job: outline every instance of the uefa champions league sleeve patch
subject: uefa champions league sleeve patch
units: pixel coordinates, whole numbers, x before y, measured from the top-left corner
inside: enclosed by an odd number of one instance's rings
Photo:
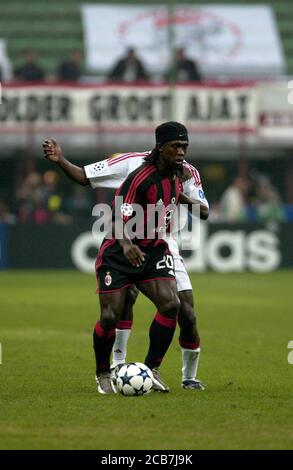
[[[134,210],[131,204],[127,203],[123,203],[120,208],[120,210],[123,215],[128,217],[132,215]]]
[[[95,163],[93,168],[96,173],[98,173],[104,170],[106,166],[105,162],[97,162],[96,165]]]

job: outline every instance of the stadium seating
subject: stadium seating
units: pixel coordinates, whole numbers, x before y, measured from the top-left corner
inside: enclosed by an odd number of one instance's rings
[[[6,40],[8,54],[14,65],[18,65],[22,63],[25,49],[32,47],[38,52],[40,65],[49,73],[54,72],[57,62],[66,56],[70,50],[76,48],[83,51],[83,37],[80,13],[81,0],[64,0],[47,2],[43,0],[27,0],[24,7],[23,1],[19,0],[12,2],[2,2],[1,8],[0,23],[1,37]]]
[[[1,6],[0,25],[1,37],[7,41],[8,54],[15,66],[22,62],[24,48],[32,47],[39,53],[39,62],[49,73],[54,71],[56,64],[61,58],[65,57],[72,48],[77,48],[83,51],[83,34],[80,11],[80,6],[84,3],[111,3],[111,1],[85,0],[54,0],[50,1],[44,0],[26,0],[25,5],[23,0],[13,0],[15,1],[1,0]],[[268,4],[272,5],[276,15],[287,62],[287,75],[293,75],[293,3],[289,0],[269,0]],[[198,3],[203,5],[214,4],[238,4],[233,0],[202,0]],[[263,4],[263,0],[247,0],[245,4]],[[122,0],[118,3],[137,3],[130,0]],[[147,4],[159,2],[147,0]],[[185,3],[193,3],[192,0],[185,0]]]

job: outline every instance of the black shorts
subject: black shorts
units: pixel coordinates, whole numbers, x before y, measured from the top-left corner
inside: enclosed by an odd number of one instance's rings
[[[159,245],[152,247],[140,247],[145,254],[145,260],[141,267],[133,267],[125,257],[123,250],[117,241],[113,240],[104,240],[100,249],[96,264],[96,273],[98,285],[97,293],[109,293],[135,284],[136,285],[154,280],[175,280],[174,265],[173,258],[165,241],[161,240]]]

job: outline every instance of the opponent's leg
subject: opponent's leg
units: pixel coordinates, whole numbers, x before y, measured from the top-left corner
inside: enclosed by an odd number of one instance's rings
[[[196,316],[195,316],[192,290],[187,290],[185,291],[180,291],[178,295],[180,300],[180,307],[178,315],[178,323],[180,327],[180,332],[179,341],[182,351],[182,361],[183,365],[182,370],[182,386],[183,388],[204,390],[205,386],[196,378],[198,369],[200,353],[200,339],[197,327]]]
[[[139,291],[135,286],[131,286],[128,290],[127,288],[125,305],[120,318],[117,324],[116,329],[116,334],[115,341],[113,347],[113,356],[112,360],[111,369],[112,379],[115,379],[115,370],[116,366],[120,365],[125,363],[127,352],[127,345],[128,341],[131,331],[133,320],[133,306],[137,298]]]
[[[182,370],[182,386],[185,388],[200,389],[204,389],[203,385],[197,378],[196,380],[200,354],[200,339],[198,331],[194,306],[192,287],[190,280],[183,261],[181,257],[175,254],[174,259],[175,273],[178,292],[180,300],[180,308],[178,316],[178,321],[180,328],[179,342],[182,350],[182,361],[183,365]]]
[[[154,377],[154,390],[168,392],[169,388],[162,380],[157,370],[161,363],[172,341],[176,325],[176,316],[180,305],[175,281],[169,280],[157,280],[139,284],[139,288],[157,307],[158,311],[151,325],[149,332],[150,343],[148,352],[144,363],[153,371]]]

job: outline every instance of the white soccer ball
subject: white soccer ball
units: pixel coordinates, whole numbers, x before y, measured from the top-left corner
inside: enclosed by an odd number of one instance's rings
[[[122,395],[127,396],[141,396],[150,393],[153,383],[153,376],[152,372],[145,364],[138,362],[132,362],[134,363],[129,363],[122,366],[117,373],[116,386],[118,390]]]

